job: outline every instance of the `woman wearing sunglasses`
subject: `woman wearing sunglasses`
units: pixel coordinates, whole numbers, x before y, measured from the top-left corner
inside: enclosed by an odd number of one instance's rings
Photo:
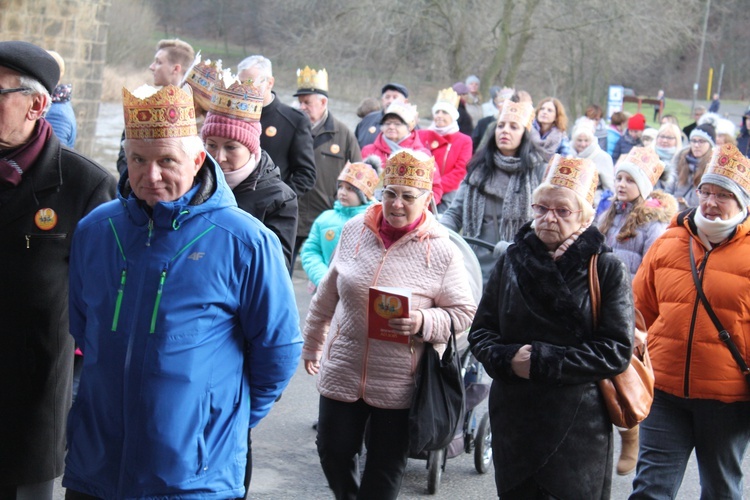
[[[622,372],[627,367],[633,347],[634,312],[630,276],[624,264],[606,247],[603,235],[591,224],[594,216],[593,200],[598,177],[595,165],[588,159],[564,159],[555,154],[552,159],[543,183],[534,191],[532,200],[533,220],[523,225],[493,270],[477,311],[469,336],[472,352],[493,379],[489,400],[495,480],[499,497],[503,499],[601,499],[610,497],[613,454],[612,426],[598,386],[599,381]],[[601,291],[598,322],[594,325],[589,286],[588,266],[593,254],[598,254],[597,270]]]
[[[478,238],[488,243],[509,242],[521,226],[532,218],[531,203],[531,193],[541,180],[544,170],[544,161],[532,142],[529,135],[534,111],[530,103],[517,101],[519,96],[515,95],[503,103],[495,130],[494,139],[489,141],[485,147],[478,150],[468,164],[466,176],[461,184],[451,205],[441,218],[441,223],[456,232],[461,231],[465,237]],[[475,248],[482,270],[485,283],[496,260],[492,252],[481,248]]]
[[[407,461],[409,440],[408,418],[414,386],[414,374],[425,343],[444,344],[449,340],[451,325],[457,333],[464,331],[470,324],[476,309],[460,251],[450,240],[448,231],[439,224],[427,209],[432,197],[432,170],[436,167],[432,156],[410,150],[402,150],[390,156],[385,166],[383,201],[372,205],[345,225],[328,270],[311,302],[304,330],[305,342],[303,350],[306,372],[320,375],[317,385],[320,395],[317,446],[322,468],[336,499],[369,498],[388,500],[397,498]],[[389,319],[389,326],[398,333],[393,339],[369,338],[367,317],[372,314],[368,292],[372,286],[400,287],[412,292],[408,317]],[[369,433],[365,471],[360,477],[358,458],[369,419]]]
[[[636,306],[643,314],[648,330],[649,349],[655,377],[655,392],[650,414],[640,425],[640,450],[631,499],[676,498],[691,452],[696,451],[702,498],[742,499],[742,461],[750,441],[750,388],[737,360],[719,336],[719,329],[708,313],[710,308],[745,363],[750,363],[750,235],[748,208],[750,201],[750,161],[732,144],[716,148],[695,193],[700,205],[679,214],[647,253],[633,283]],[[698,288],[703,290],[705,301],[699,297]]]

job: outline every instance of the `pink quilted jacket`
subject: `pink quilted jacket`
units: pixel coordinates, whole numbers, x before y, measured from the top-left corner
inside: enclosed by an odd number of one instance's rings
[[[328,272],[321,282],[310,306],[304,330],[303,360],[321,360],[321,369],[317,386],[322,395],[339,401],[352,402],[360,399],[377,408],[402,409],[410,407],[414,383],[414,373],[425,342],[444,344],[449,339],[451,320],[457,333],[466,331],[471,324],[476,308],[466,276],[463,259],[458,249],[449,239],[447,230],[429,213],[421,224],[386,250],[378,234],[378,229],[382,216],[382,205],[374,204],[362,215],[355,217],[345,225]],[[367,336],[367,311],[369,286],[404,286],[412,291],[411,310],[421,310],[424,316],[423,339],[411,337],[409,345],[379,340],[369,340]]]

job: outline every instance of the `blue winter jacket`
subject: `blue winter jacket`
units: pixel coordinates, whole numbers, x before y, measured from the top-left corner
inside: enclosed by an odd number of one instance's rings
[[[353,217],[365,212],[372,203],[349,207],[343,206],[340,201],[336,200],[333,209],[322,212],[313,223],[308,236],[300,252],[300,258],[303,268],[311,282],[317,287],[327,271],[334,251],[338,243],[343,226]]]
[[[70,261],[70,331],[85,355],[80,387],[68,421],[68,450],[63,486],[80,492],[106,499],[143,498],[230,498],[243,497],[248,428],[258,423],[287,384],[298,364],[302,342],[292,285],[277,237],[256,219],[239,208],[216,163],[208,156],[190,192],[174,202],[159,203],[151,210],[131,193],[126,173],[120,181],[119,199],[101,206],[80,221],[73,240]]]

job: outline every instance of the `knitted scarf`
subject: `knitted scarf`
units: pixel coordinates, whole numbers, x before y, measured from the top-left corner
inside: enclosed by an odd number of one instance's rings
[[[504,156],[500,152],[496,152],[493,159],[494,172],[486,182],[482,183],[481,172],[482,168],[474,169],[467,180],[467,196],[464,208],[462,227],[465,235],[476,238],[480,236],[485,213],[485,202],[488,195],[503,200],[498,229],[501,241],[511,241],[520,227],[532,218],[531,205],[531,195],[533,190],[531,167],[523,164],[520,158]]]
[[[543,136],[541,134],[540,127],[537,121],[535,120],[530,131],[530,138],[544,158],[547,162],[555,154],[561,143],[563,138],[563,132],[554,126]]]
[[[27,143],[19,147],[8,150],[0,151],[0,183],[13,186],[18,186],[22,179],[23,174],[33,165],[52,134],[52,128],[45,119],[39,119],[32,135]]]

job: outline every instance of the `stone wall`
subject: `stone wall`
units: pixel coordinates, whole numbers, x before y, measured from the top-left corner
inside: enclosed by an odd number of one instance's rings
[[[78,133],[75,148],[86,155],[92,155],[96,147],[95,141],[96,123],[102,90],[102,78],[105,61],[108,25],[106,21],[107,10],[110,4],[110,0],[0,0],[0,40],[24,40],[58,52],[65,60],[66,68],[62,83],[73,84],[72,103],[77,116]]]

